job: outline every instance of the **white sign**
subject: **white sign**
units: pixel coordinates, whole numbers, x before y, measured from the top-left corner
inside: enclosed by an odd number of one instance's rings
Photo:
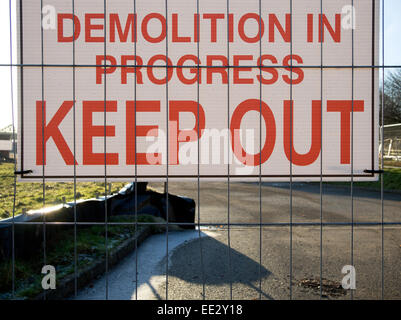
[[[109,178],[119,180],[131,180],[136,176],[143,180],[170,178],[228,178],[246,180],[288,180],[291,174],[294,180],[320,180],[321,171],[325,180],[349,180],[352,173],[355,180],[374,180],[377,176],[371,172],[378,169],[378,69],[370,67],[378,64],[379,0],[356,0],[353,8],[348,0],[324,1],[321,9],[319,0],[289,1],[263,0],[167,0],[145,0],[109,0],[105,9],[103,0],[75,1],[74,13],[71,0],[45,0],[41,9],[39,1],[21,1],[18,14],[20,33],[19,44],[20,92],[19,169],[23,171],[22,180],[47,179],[65,180],[74,177],[85,179]]]

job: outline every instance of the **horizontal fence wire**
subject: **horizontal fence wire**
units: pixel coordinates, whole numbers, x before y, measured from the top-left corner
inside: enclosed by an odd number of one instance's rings
[[[217,227],[224,226],[282,226],[320,226],[320,222],[285,222],[259,223],[236,223],[232,222],[228,223],[221,222],[211,223],[200,223],[194,222],[190,223],[182,222],[169,222],[170,225],[185,226],[213,226]],[[157,225],[164,226],[167,224],[164,222],[142,222],[138,221],[138,222],[78,222],[75,223],[78,225],[144,225]],[[323,222],[322,224],[325,226],[381,226],[382,222]],[[1,222],[0,220],[0,224],[7,225],[42,225],[42,222]],[[62,222],[47,221],[45,225],[74,225],[75,222]],[[401,222],[383,222],[383,224],[390,226],[396,226],[401,225]]]
[[[198,65],[161,65],[146,65],[124,64],[108,65],[100,64],[40,64],[42,63],[34,64],[1,64],[0,62],[0,67],[39,67],[37,68],[46,67],[61,67],[65,68],[69,67],[96,68],[108,68],[112,67],[121,68],[135,68],[133,67],[142,68],[185,68],[192,69],[203,68],[210,69],[208,68],[231,69],[252,68],[256,69],[283,68],[293,68],[293,65],[242,65],[235,66],[231,65]],[[308,68],[319,69],[324,68],[330,69],[335,68],[358,69],[397,69],[401,68],[401,65],[389,65],[385,66],[379,65],[345,65],[297,65],[296,68]]]

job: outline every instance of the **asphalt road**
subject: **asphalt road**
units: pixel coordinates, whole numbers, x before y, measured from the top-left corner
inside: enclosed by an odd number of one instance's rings
[[[194,199],[199,205],[201,223],[228,223],[228,212],[230,216],[230,223],[254,223],[259,224],[261,212],[263,223],[289,223],[291,218],[290,205],[290,191],[288,183],[264,183],[261,191],[262,201],[260,209],[259,185],[255,183],[230,183],[229,188],[230,197],[228,202],[228,184],[215,182],[200,182],[199,199],[198,198],[198,185],[196,181],[183,183],[169,182],[169,193],[187,196]],[[320,184],[300,183],[293,183],[292,208],[292,222],[297,223],[320,223]],[[329,222],[339,223],[352,221],[351,192],[350,187],[340,187],[324,184],[322,196],[322,219],[324,223]],[[363,190],[354,188],[353,213],[354,222],[381,222],[381,209],[380,192]],[[401,222],[401,194],[394,194],[386,193],[384,204],[384,222]],[[150,184],[157,189],[162,190],[162,184]]]
[[[341,270],[344,265],[354,265],[356,272],[356,290],[352,290],[352,299],[381,299],[383,278],[384,282],[383,296],[388,299],[401,299],[401,227],[387,225],[383,228],[374,224],[382,220],[380,193],[354,189],[354,200],[352,205],[349,188],[339,188],[324,184],[321,212],[319,184],[293,184],[292,213],[290,209],[290,192],[287,184],[263,184],[261,189],[262,199],[260,204],[259,184],[243,183],[230,183],[229,211],[228,206],[228,183],[201,182],[198,200],[198,186],[196,182],[169,183],[169,192],[194,198],[200,206],[200,222],[215,226],[203,227],[200,238],[198,231],[169,232],[169,254],[166,260],[166,236],[162,234],[151,237],[138,249],[138,283],[135,283],[135,253],[129,256],[109,274],[109,299],[166,299],[166,265],[168,260],[168,299],[175,299],[284,299],[320,299],[320,289],[313,286],[313,280],[322,277],[328,280],[328,286],[323,289],[323,299],[351,299],[351,292],[338,289],[343,277]],[[385,194],[383,218],[385,222],[401,222],[401,194]],[[106,283],[103,278],[79,294],[79,299],[103,299]],[[351,226],[340,224],[352,221],[352,211],[354,222],[363,224],[354,226],[353,233]],[[307,225],[289,227],[286,223],[292,218],[292,222]],[[282,225],[258,227],[260,220],[265,224],[280,224]],[[153,188],[162,189],[162,184],[151,184]],[[320,228],[321,213],[323,222],[328,224]],[[382,235],[385,248],[382,252]],[[231,226],[227,229],[228,217]]]

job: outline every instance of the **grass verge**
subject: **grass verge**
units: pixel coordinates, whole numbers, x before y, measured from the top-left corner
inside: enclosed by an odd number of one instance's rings
[[[26,182],[17,182],[16,190],[15,215],[21,214],[25,208],[26,211],[43,207],[43,186],[41,182],[36,182],[32,183]],[[11,217],[13,212],[14,190],[14,165],[11,163],[0,163],[0,220]],[[63,203],[63,197],[67,203],[74,200],[74,186],[72,182],[45,182],[45,202],[46,206],[50,206]],[[77,200],[82,199],[94,198],[98,195],[103,195],[105,191],[104,183],[86,182],[77,182],[76,195]],[[113,183],[111,193],[118,192],[126,183]]]
[[[105,245],[105,226],[98,225],[77,230],[76,247],[77,245],[77,271],[84,269],[96,264],[105,257],[106,246]],[[41,285],[42,277],[41,270],[44,264],[43,257],[43,252],[39,252],[37,256],[25,260],[19,259],[15,261],[15,298],[20,299],[27,299],[34,298],[43,291]],[[74,256],[74,231],[72,227],[71,230],[60,233],[57,239],[52,239],[52,242],[47,242],[46,255],[46,264],[56,267],[57,283],[68,276],[74,274],[75,269]],[[127,240],[135,236],[135,225],[130,224],[120,225],[108,225],[108,251],[110,252]],[[0,263],[0,299],[12,299],[12,261]],[[118,216],[110,218],[110,222],[132,222],[132,216]],[[147,215],[138,215],[138,222],[156,222],[155,218]],[[158,226],[150,226],[152,234],[160,231]],[[146,226],[138,225],[136,229],[137,233],[141,231]]]

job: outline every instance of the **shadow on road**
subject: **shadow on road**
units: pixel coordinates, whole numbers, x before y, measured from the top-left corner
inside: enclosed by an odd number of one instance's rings
[[[173,276],[186,282],[208,286],[221,286],[233,284],[240,284],[248,286],[268,299],[272,299],[269,295],[259,289],[259,280],[269,276],[272,273],[254,260],[221,242],[211,237],[206,236],[187,243],[180,246],[171,254],[170,259],[169,277]]]
[[[201,232],[201,239],[197,231],[193,230],[169,233],[168,295],[169,299],[202,299],[201,287],[203,283],[208,290],[225,291],[230,284],[244,288],[259,294],[266,299],[273,299],[259,288],[259,281],[269,277],[271,272],[246,255],[228,246],[224,243],[214,238],[216,234],[207,232]],[[137,251],[138,256],[133,252],[108,273],[107,281],[108,299],[112,300],[145,299],[156,299],[161,300],[165,299],[166,269],[166,234],[159,234],[151,237],[144,242]],[[106,278],[102,277],[80,292],[77,299],[104,299],[106,290]],[[137,286],[135,282],[135,272],[136,266],[138,271]]]

